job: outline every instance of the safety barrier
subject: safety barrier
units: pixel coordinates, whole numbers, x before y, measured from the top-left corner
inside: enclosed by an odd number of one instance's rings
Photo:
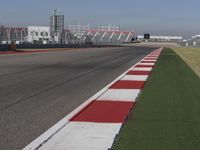
[[[15,48],[20,49],[39,49],[54,48],[83,48],[92,47],[90,48],[95,47],[93,48],[98,47],[118,47],[122,45],[112,45],[106,44],[108,45],[104,44],[104,45],[99,44],[101,45],[85,44],[20,44],[15,46],[17,47]],[[0,51],[9,51],[10,49],[10,44],[0,44]]]

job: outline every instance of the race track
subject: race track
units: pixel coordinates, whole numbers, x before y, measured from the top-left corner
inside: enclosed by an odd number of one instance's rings
[[[0,149],[16,150],[21,149],[32,141],[65,116],[113,80],[153,50],[153,48],[131,47],[123,47],[119,48],[95,48],[74,50],[58,51],[22,54],[4,55],[0,55]]]

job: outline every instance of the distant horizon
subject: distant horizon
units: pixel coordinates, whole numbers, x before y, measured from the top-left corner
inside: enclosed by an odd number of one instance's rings
[[[135,32],[139,34],[149,33],[153,35],[176,36],[182,36],[185,38],[190,38],[191,36],[200,34],[200,27],[199,29],[200,21],[200,11],[198,7],[200,3],[200,1],[194,0],[186,1],[188,0],[183,0],[179,2],[171,0],[165,1],[158,0],[150,1],[146,0],[136,1],[129,0],[119,1],[109,0],[111,1],[101,0],[102,1],[92,0],[83,1],[77,0],[69,0],[65,1],[57,0],[56,2],[52,0],[45,0],[41,1],[37,0],[21,0],[17,3],[16,1],[12,0],[8,0],[1,3],[0,10],[0,24],[7,26],[23,27],[32,26],[49,26],[49,18],[51,14],[54,9],[60,9],[65,16],[65,27],[68,28],[68,24],[79,24],[85,25],[90,24],[91,28],[96,27],[100,24],[120,25],[123,30],[131,31]]]

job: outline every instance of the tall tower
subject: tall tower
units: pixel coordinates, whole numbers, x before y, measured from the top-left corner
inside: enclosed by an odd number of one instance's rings
[[[62,11],[54,10],[53,13],[50,18],[50,29],[52,41],[55,43],[62,43],[64,30],[64,15],[60,12]]]

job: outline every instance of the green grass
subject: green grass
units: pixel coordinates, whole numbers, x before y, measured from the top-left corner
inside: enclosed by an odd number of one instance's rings
[[[186,64],[179,56],[170,49],[165,49],[159,59],[155,69],[154,68],[153,73],[150,77],[144,90],[141,95],[137,104],[133,111],[132,111],[128,120],[121,132],[115,150],[200,150],[200,79]]]

